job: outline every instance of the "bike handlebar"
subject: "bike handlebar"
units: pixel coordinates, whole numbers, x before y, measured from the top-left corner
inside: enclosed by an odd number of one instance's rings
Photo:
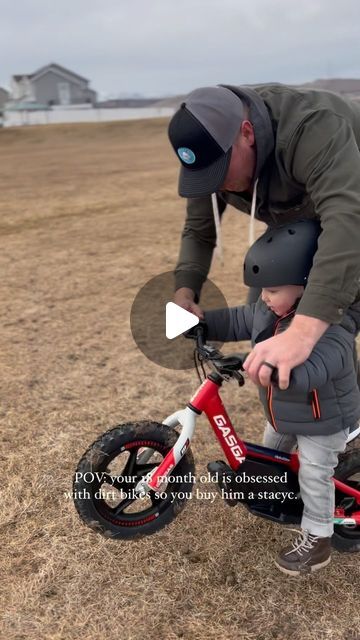
[[[216,348],[206,344],[204,325],[200,324],[193,328],[187,337],[195,339],[197,347],[196,348],[198,352],[204,360],[211,361],[219,373],[230,377],[234,377],[238,380],[240,385],[244,384],[244,379],[239,371],[244,371],[243,364],[249,353],[235,353],[227,355],[224,354]],[[278,383],[278,370],[274,369],[271,376],[271,381],[276,384]]]
[[[213,365],[219,374],[224,376],[237,379],[241,387],[244,383],[244,379],[240,372],[243,371],[243,362],[248,354],[237,353],[226,355],[224,354],[213,346],[206,344],[204,325],[200,324],[189,331],[187,337],[196,339],[196,350],[203,360],[210,361]]]

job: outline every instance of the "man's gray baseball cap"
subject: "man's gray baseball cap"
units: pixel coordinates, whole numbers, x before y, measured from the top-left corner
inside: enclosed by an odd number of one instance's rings
[[[230,163],[232,148],[244,117],[244,109],[241,99],[229,89],[220,86],[199,88],[191,92],[171,119],[168,131],[169,139],[181,163],[179,182],[179,195],[185,197],[202,197],[218,191],[223,183]]]

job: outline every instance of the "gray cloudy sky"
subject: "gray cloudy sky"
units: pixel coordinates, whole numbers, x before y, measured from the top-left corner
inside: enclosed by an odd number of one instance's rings
[[[30,73],[49,62],[57,62],[90,79],[92,87],[101,94],[140,93],[148,96],[185,93],[198,86],[221,83],[240,84],[273,81],[295,83],[322,77],[360,77],[360,4],[359,0],[230,0],[61,0],[57,2],[46,0],[23,0],[17,1],[0,0],[0,86],[9,87],[11,74]]]

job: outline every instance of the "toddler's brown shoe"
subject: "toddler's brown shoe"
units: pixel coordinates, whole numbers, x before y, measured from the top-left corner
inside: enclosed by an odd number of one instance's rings
[[[321,537],[311,534],[306,530],[297,531],[298,535],[291,545],[281,550],[275,562],[276,566],[283,572],[289,575],[298,575],[310,573],[320,569],[330,563],[331,559],[331,537]]]

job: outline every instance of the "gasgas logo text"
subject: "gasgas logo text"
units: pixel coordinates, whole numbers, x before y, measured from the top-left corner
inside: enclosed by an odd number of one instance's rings
[[[218,429],[221,433],[236,459],[240,462],[242,462],[245,460],[245,456],[242,455],[243,452],[240,446],[238,445],[237,440],[235,435],[231,433],[231,429],[226,424],[226,420],[223,415],[218,415],[213,418],[216,425]]]

